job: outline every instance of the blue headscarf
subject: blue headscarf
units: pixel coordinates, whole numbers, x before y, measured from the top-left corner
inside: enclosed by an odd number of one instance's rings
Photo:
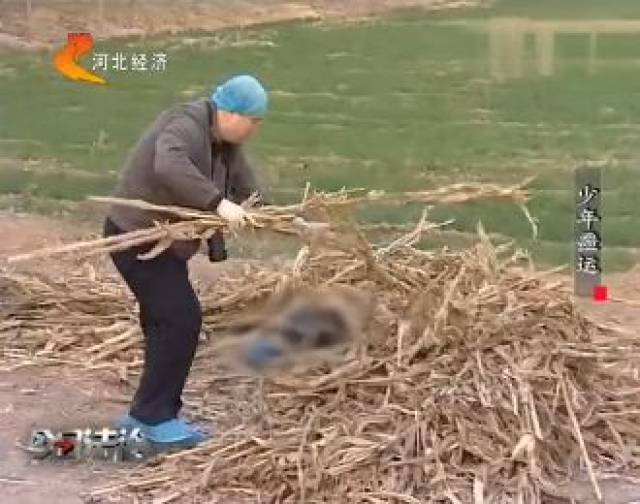
[[[237,75],[224,82],[216,88],[215,92],[212,94],[211,99],[219,109],[248,116],[262,117],[266,114],[268,105],[268,99],[266,91],[260,82],[254,77],[250,75]]]

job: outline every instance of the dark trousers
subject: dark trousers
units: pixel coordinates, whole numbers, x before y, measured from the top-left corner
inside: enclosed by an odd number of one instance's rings
[[[131,248],[111,254],[113,262],[139,303],[140,323],[144,337],[144,350],[145,362],[139,385],[132,402],[129,415],[151,426],[176,417],[182,405],[181,396],[196,350],[202,323],[201,306],[189,280],[187,262],[167,250],[153,259],[144,261],[137,259],[137,255],[152,249],[153,244]],[[124,232],[107,218],[104,227],[104,237]]]

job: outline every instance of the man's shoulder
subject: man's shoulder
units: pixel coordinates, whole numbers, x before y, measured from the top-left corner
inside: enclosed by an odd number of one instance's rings
[[[208,127],[209,121],[209,111],[207,102],[208,102],[207,98],[199,98],[186,102],[182,102],[175,105],[170,109],[172,115],[188,117],[199,125]]]
[[[208,133],[209,127],[208,112],[206,106],[206,99],[176,104],[165,110],[159,121],[161,125],[161,131],[167,128],[175,129],[191,136],[201,136],[205,137]]]

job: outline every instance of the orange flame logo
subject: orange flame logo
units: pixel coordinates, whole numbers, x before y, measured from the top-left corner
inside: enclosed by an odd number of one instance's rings
[[[93,47],[93,36],[89,33],[69,33],[66,46],[55,55],[54,62],[54,66],[61,74],[70,79],[82,81],[94,84],[107,84],[105,79],[89,71],[78,64],[78,60],[89,52]]]

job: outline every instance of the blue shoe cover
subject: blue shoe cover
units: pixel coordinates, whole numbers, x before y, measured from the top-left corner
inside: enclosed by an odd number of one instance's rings
[[[156,425],[148,425],[136,419],[128,414],[126,414],[117,421],[117,428],[123,428],[128,429],[139,428],[144,438],[153,443],[161,443],[198,444],[210,438],[204,431],[196,426],[188,425],[183,419],[171,419]]]
[[[157,443],[178,443],[195,444],[200,443],[208,439],[207,435],[199,429],[189,425],[183,419],[173,419],[151,426],[145,426],[143,433],[150,442]]]

